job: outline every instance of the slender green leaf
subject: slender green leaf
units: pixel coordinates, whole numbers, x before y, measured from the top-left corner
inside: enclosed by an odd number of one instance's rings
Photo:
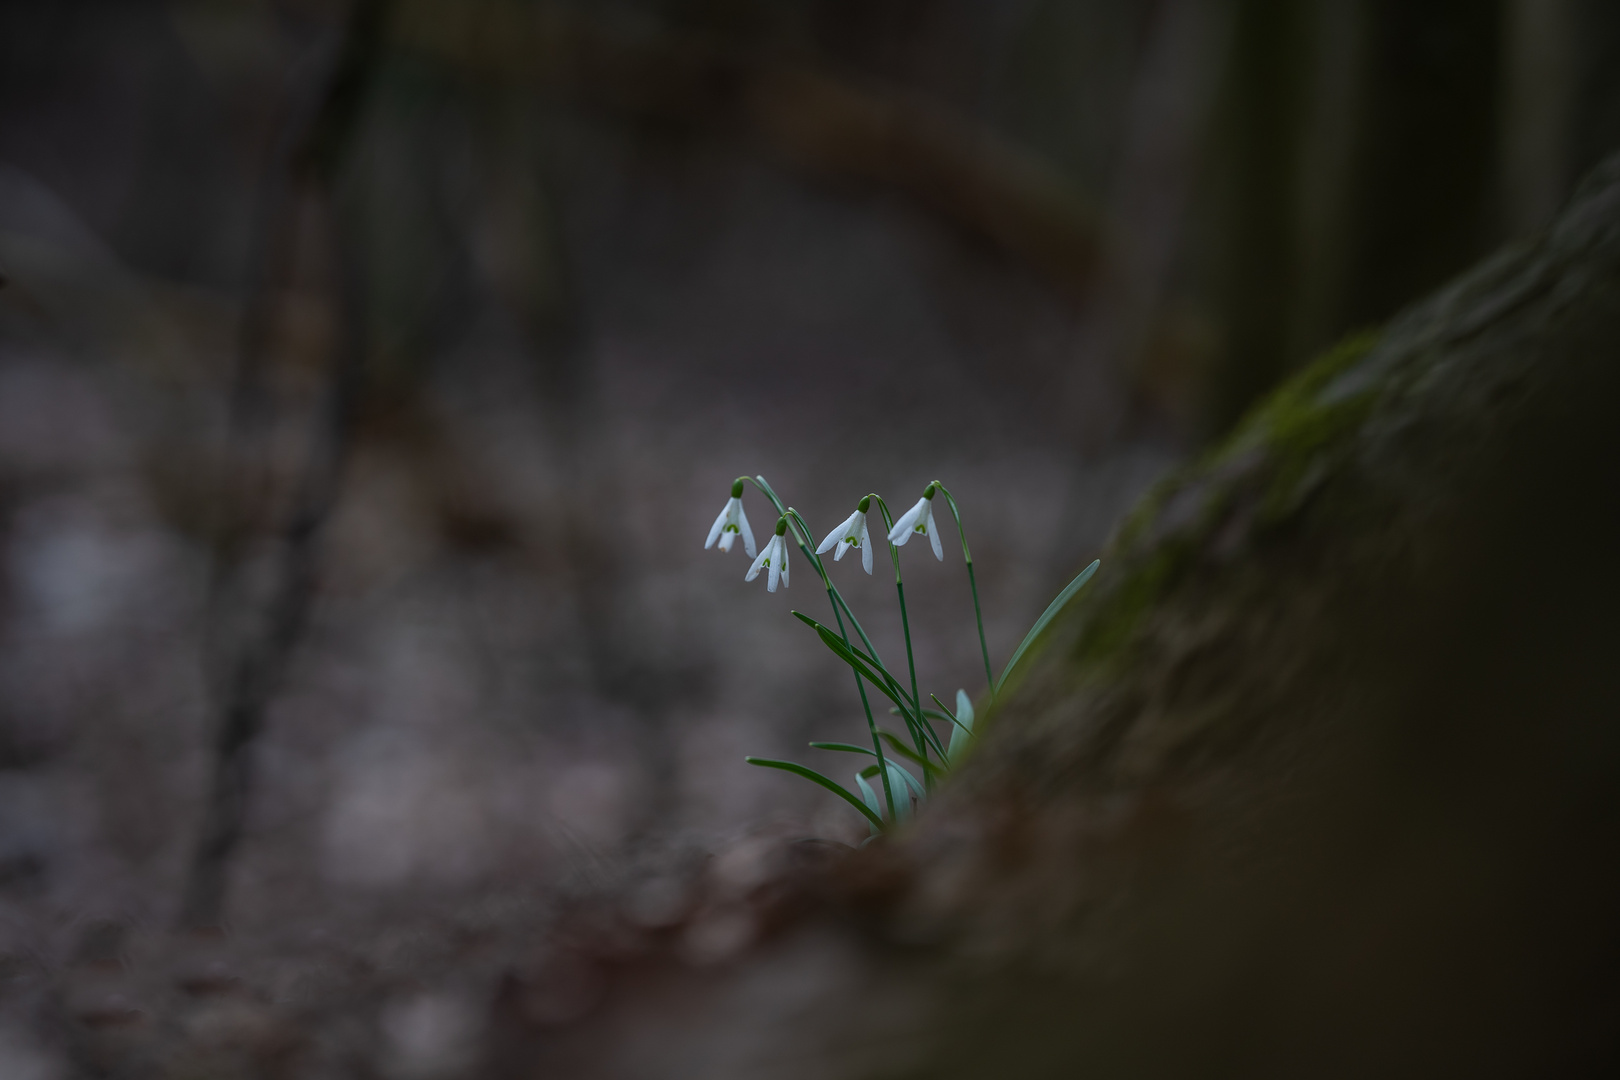
[[[838,742],[809,742],[809,747],[823,750],[862,754],[877,757],[873,748]]]
[[[1095,560],[1064,588],[1035,623],[1012,656],[995,685],[997,692],[1004,685],[1009,675],[1040,634],[1075,594],[1089,581],[1100,565],[1100,560]]]
[[[992,698],[996,695],[998,685],[992,670],[984,629],[981,607],[977,589],[973,560],[965,536],[965,531],[958,506],[951,492],[935,479],[934,483],[945,496],[958,530],[975,610],[976,625],[981,645],[981,653]]]
[[[888,773],[893,785],[899,786],[903,795],[908,786],[917,792],[919,800],[925,798],[925,794],[921,786],[909,772],[891,761],[887,763]],[[912,801],[908,796],[896,802],[896,821],[907,820],[912,814],[914,809]]]
[[[887,674],[887,670],[876,647],[864,630],[863,626],[850,608],[847,602],[837,588],[831,584],[829,578],[829,585],[835,604],[835,609],[841,609],[844,615],[847,615],[859,638],[866,648],[868,657],[875,666]],[[898,688],[898,680],[894,680]]]
[[[971,700],[963,689],[958,689],[957,694],[957,711],[951,718],[957,726],[952,733],[952,737],[946,757],[953,764],[973,736],[973,726],[975,714]]]
[[[786,771],[807,779],[831,791],[847,801],[871,821],[878,828],[882,827],[881,817],[845,788],[816,771],[796,763],[760,758],[750,756],[745,758],[746,762],[752,765]]]
[[[922,768],[930,775],[943,776],[945,771],[939,765],[918,757],[913,749],[909,748],[892,733],[884,731],[879,734],[893,746],[897,747],[903,755]],[[824,750],[860,754],[876,758],[877,754],[870,748],[844,743],[810,742],[809,747]]]
[[[873,813],[881,817],[881,808],[876,794],[863,775],[856,773],[856,781],[868,807]],[[878,828],[869,822],[869,826],[875,834]]]
[[[943,775],[943,771],[939,766],[917,754],[913,748],[909,747],[893,733],[881,729],[879,735],[898,755],[919,766],[928,774],[936,776]]]
[[[785,505],[762,475],[756,475],[754,479],[757,485],[767,496],[775,506],[779,515],[784,515],[786,511]]]
[[[955,719],[947,712],[936,709],[923,709],[922,714],[925,718],[942,723],[956,723]],[[890,715],[899,716],[903,715],[898,708],[891,707],[889,711]],[[929,695],[934,701],[940,702],[936,695]]]
[[[957,710],[955,714],[961,724],[971,731],[973,727],[975,718],[975,711],[971,699],[964,689],[958,689],[956,697]]]
[[[892,706],[889,710],[890,715],[900,717],[905,723],[909,732],[913,733],[914,741],[919,737],[930,747],[940,751],[940,745],[937,737],[925,726],[920,726],[914,718]],[[944,716],[938,716],[933,719],[946,720]],[[934,711],[925,710],[924,716]],[[941,749],[941,759],[944,754]]]
[[[909,717],[913,715],[904,698],[904,692],[892,675],[865,654],[844,642],[841,637],[809,616],[795,610],[792,614],[817,632],[827,647],[862,675]]]
[[[958,718],[947,711],[938,713],[938,719],[948,721],[954,725],[953,732],[953,739],[955,734],[955,730],[965,728],[971,735],[972,729],[963,724]],[[930,694],[931,698],[940,706],[942,710],[946,708],[943,702],[936,695]],[[935,710],[929,710],[930,714]]]
[[[921,731],[926,745],[924,751],[926,755],[926,749],[932,749],[943,761],[946,757],[945,748],[938,736],[933,730],[931,725],[924,723],[907,726]]]

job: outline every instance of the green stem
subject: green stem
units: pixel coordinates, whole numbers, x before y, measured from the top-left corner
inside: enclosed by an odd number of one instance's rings
[[[865,646],[869,655],[881,665],[881,657],[873,644],[840,592],[833,585],[832,590]],[[909,703],[916,709],[916,702],[912,699]],[[903,686],[900,691],[902,697],[906,696]]]
[[[855,679],[877,758],[881,767],[881,775],[890,821],[898,821],[889,773],[883,754],[878,730],[862,680],[858,672],[855,672]],[[841,617],[838,612],[838,605],[834,601],[833,606],[839,630],[847,646],[848,637]]]
[[[988,653],[973,562],[962,524],[961,518],[957,504],[952,495],[937,479],[934,483],[945,496],[958,529],[959,537],[967,569],[974,606],[977,627],[983,660],[992,701],[996,695],[996,682]]]
[[[849,640],[839,608],[842,597],[838,596],[821,562],[807,542],[812,533],[796,510],[784,506],[768,483],[760,475],[751,481],[777,508],[779,515],[797,523],[794,538],[805,557],[817,571],[827,590],[840,633],[847,647]],[[854,677],[878,760],[885,798],[891,823],[898,821],[889,774],[875,720],[860,674],[856,672]]]
[[[898,549],[891,544],[889,550],[895,573],[895,580],[903,628],[911,687],[911,700],[918,713],[918,727],[922,727],[927,721],[921,716],[920,696],[916,672],[912,639],[909,628],[909,619],[902,578]],[[885,536],[893,527],[893,520],[885,501],[875,493],[871,493],[871,497],[877,504],[885,524]],[[926,759],[927,749],[919,731],[914,728],[911,732],[919,754]],[[931,783],[931,779],[925,775],[925,782]]]
[[[897,581],[896,585],[898,595],[907,654],[912,694],[912,700],[916,701],[918,697],[918,685],[913,655],[913,651],[904,592],[903,583]],[[918,733],[913,732],[919,753],[926,755],[926,749]]]

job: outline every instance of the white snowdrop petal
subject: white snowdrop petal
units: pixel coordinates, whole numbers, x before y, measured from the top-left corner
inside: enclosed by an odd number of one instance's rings
[[[730,502],[720,512],[709,532],[704,546],[706,550],[712,547],[720,537],[728,519],[730,508]]]
[[[896,521],[888,536],[889,543],[895,546],[903,546],[909,539],[916,526],[918,520],[928,507],[927,499],[919,499],[916,505],[911,508]]]
[[[744,542],[745,550],[750,557],[754,557],[756,553],[755,539],[751,529],[744,509],[740,500],[737,500],[738,525]]]
[[[817,554],[823,554],[849,534],[849,530],[856,517],[860,515],[857,511],[826,535],[817,549]]]
[[[866,523],[863,520],[860,535],[860,543],[863,569],[870,576],[873,572],[873,546]]]
[[[769,557],[770,553],[770,549],[768,545],[765,551],[756,556],[749,569],[744,581],[752,582],[758,576],[764,564]]]
[[[933,511],[932,503],[930,501],[926,513],[926,530],[931,542],[932,548],[937,560],[943,561],[943,551],[942,542],[938,532]]]

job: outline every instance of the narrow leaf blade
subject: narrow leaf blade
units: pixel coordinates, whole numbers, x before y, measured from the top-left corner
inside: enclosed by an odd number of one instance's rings
[[[1014,668],[1041,633],[1075,594],[1089,581],[1100,565],[1100,560],[1095,560],[1063,589],[1035,623],[1016,650],[997,681],[995,689],[999,692]]]
[[[875,827],[882,828],[882,819],[854,795],[834,781],[815,771],[797,763],[760,758],[749,756],[744,759],[749,764],[761,767],[777,769],[795,774],[826,788],[847,801],[872,822]]]
[[[908,746],[893,733],[885,730],[880,730],[879,735],[896,754],[917,765],[930,774],[939,775],[942,771],[939,766],[918,755],[915,750]]]
[[[792,611],[793,615],[814,629],[825,645],[895,704],[908,719],[909,724],[911,714],[903,697],[903,693],[891,676],[880,668],[874,669],[868,657],[850,646],[824,625],[798,611]]]
[[[876,757],[876,753],[870,748],[851,744],[834,742],[812,742],[808,744],[811,748],[832,751],[863,754],[869,756]]]

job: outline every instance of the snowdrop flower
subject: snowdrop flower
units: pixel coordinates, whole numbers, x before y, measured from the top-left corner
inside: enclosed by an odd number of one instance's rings
[[[828,534],[817,549],[817,554],[824,554],[836,544],[835,561],[839,561],[851,546],[861,548],[863,569],[870,575],[873,571],[872,543],[869,535],[866,515],[870,505],[870,495],[861,499],[857,510],[844,522]]]
[[[896,521],[888,536],[889,544],[902,547],[914,533],[926,534],[930,539],[933,551],[939,561],[943,561],[943,549],[936,525],[932,507],[932,501],[937,491],[937,485],[931,483],[917,503]]]
[[[767,589],[774,594],[780,581],[783,586],[789,585],[788,547],[784,535],[787,529],[787,518],[781,517],[777,523],[775,535],[769,540],[765,548],[754,561],[748,571],[744,581],[753,581],[763,568],[769,571]]]
[[[746,552],[750,557],[756,556],[756,543],[740,499],[745,481],[739,479],[733,484],[730,498],[712,526],[704,546],[706,550],[714,546],[718,538],[721,551],[729,553],[739,533],[743,539]]]

